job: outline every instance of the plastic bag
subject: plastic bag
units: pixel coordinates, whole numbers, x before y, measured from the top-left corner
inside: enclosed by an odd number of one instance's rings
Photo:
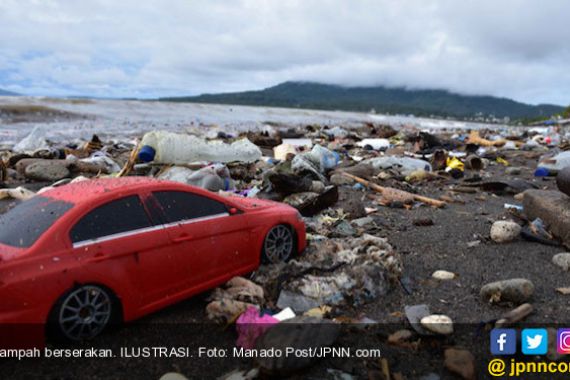
[[[255,347],[256,340],[271,327],[280,321],[275,318],[266,314],[262,316],[259,315],[259,310],[254,307],[250,307],[236,320],[236,329],[239,336],[236,342],[237,346],[247,349],[251,349]]]
[[[158,177],[159,179],[175,181],[203,188],[215,192],[222,190],[227,191],[233,189],[234,183],[230,176],[229,170],[225,165],[219,164],[213,164],[196,171],[183,167],[173,167],[165,171]]]
[[[12,150],[15,152],[32,152],[39,149],[47,149],[49,148],[46,140],[46,136],[48,131],[45,126],[36,126],[31,133],[14,146]]]
[[[385,150],[389,148],[390,146],[390,142],[388,139],[380,138],[373,138],[371,139],[364,139],[356,144],[357,146],[361,147],[370,146],[375,150]]]

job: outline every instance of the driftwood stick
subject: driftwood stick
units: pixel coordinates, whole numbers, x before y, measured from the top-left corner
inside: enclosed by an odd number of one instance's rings
[[[342,172],[343,175],[354,180],[355,181],[363,185],[368,187],[381,194],[386,188],[361,178],[345,172]],[[427,197],[415,194],[410,193],[414,200],[422,202],[438,208],[446,206],[446,202]]]
[[[135,164],[141,147],[139,142],[132,151],[129,158],[127,162],[120,172],[119,172],[117,176],[120,177],[126,176],[130,173],[133,168]]]

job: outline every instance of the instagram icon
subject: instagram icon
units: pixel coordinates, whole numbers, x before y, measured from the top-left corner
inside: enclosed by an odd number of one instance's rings
[[[566,328],[562,329],[558,329],[557,338],[557,349],[558,353],[563,354],[570,354],[570,329]]]

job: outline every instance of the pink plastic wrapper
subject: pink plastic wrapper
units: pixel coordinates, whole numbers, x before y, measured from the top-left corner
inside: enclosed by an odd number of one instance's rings
[[[246,349],[250,349],[254,348],[256,340],[274,324],[279,323],[279,321],[270,315],[259,316],[259,309],[250,306],[245,312],[240,315],[236,322],[236,329],[238,333],[238,338],[236,344],[238,347],[242,347]]]

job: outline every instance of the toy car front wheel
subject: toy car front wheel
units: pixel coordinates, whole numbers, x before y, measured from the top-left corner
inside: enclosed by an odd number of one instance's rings
[[[73,341],[78,341],[92,338],[100,334],[110,323],[116,311],[114,306],[113,297],[107,289],[94,285],[83,285],[70,291],[61,297],[55,306],[51,316],[51,324],[56,338],[62,338]]]
[[[283,262],[286,261],[292,257],[295,251],[295,240],[293,232],[288,226],[282,225],[277,225],[270,230],[267,234],[264,241],[262,257],[264,262],[273,263]]]

